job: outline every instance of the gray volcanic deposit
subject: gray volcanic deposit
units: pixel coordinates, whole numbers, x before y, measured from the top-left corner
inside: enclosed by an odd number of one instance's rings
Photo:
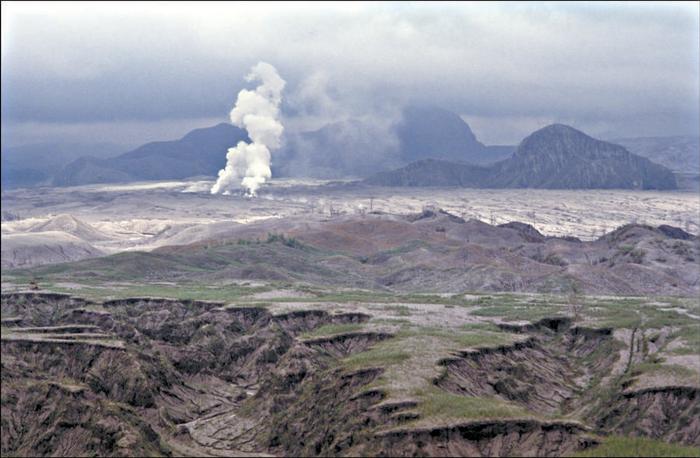
[[[700,221],[697,210],[700,199],[691,192],[664,192],[545,190],[482,190],[451,188],[386,188],[347,183],[329,183],[310,180],[276,180],[269,186],[262,189],[258,199],[208,195],[213,181],[202,180],[187,182],[149,182],[124,185],[97,185],[61,188],[42,188],[6,191],[2,193],[2,207],[8,216],[19,215],[19,219],[2,220],[3,262],[9,267],[27,266],[90,257],[98,253],[114,253],[126,250],[148,250],[167,245],[184,245],[208,239],[232,238],[240,225],[260,221],[258,237],[265,238],[268,232],[279,231],[286,218],[312,221],[354,216],[376,212],[391,215],[418,213],[429,207],[444,210],[466,220],[474,219],[494,225],[517,221],[529,224],[547,236],[571,236],[586,240],[593,240],[629,222],[655,226],[670,224],[697,235]],[[16,234],[40,235],[43,230],[60,231],[93,248],[76,252],[79,257],[47,258],[22,252],[43,246],[41,241],[27,237],[20,246],[11,240]],[[53,245],[60,244],[65,238],[55,238]],[[19,264],[15,259],[32,260]]]

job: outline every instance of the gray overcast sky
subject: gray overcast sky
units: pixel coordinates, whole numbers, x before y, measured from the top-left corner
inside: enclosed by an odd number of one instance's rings
[[[248,69],[260,59],[275,65],[288,84],[284,109],[289,123],[382,113],[406,103],[431,103],[455,111],[471,124],[478,137],[487,144],[516,143],[532,130],[552,122],[564,122],[601,137],[698,134],[700,93],[699,3],[604,3],[334,4],[160,3],[138,4],[39,4],[2,2],[2,108],[3,142],[14,144],[57,139],[107,141],[135,144],[148,140],[178,137],[193,128],[225,120]]]

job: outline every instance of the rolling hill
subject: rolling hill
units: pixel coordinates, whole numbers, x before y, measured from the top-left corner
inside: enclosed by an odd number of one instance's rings
[[[401,292],[523,291],[536,292],[563,292],[580,291],[592,294],[654,294],[677,295],[698,293],[698,239],[680,229],[666,226],[625,225],[593,241],[584,242],[572,237],[546,237],[527,224],[516,223],[494,226],[475,220],[466,220],[439,210],[428,210],[414,215],[371,214],[313,221],[308,219],[260,222],[233,228],[224,239],[206,240],[183,246],[165,246],[149,252],[126,252],[105,257],[19,271],[6,271],[8,275],[35,275],[57,283],[87,276],[97,281],[178,282],[213,282],[236,279],[308,283],[336,287]]]

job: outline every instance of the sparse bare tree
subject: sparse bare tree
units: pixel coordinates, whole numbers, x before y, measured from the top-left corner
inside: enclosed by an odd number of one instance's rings
[[[568,307],[570,315],[572,316],[574,321],[581,321],[585,302],[585,298],[581,293],[578,287],[574,286],[574,287],[568,297]]]

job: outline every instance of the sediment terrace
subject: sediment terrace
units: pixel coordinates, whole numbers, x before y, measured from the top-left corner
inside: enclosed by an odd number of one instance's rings
[[[212,301],[142,298],[87,300],[63,294],[29,292],[2,294],[2,455],[179,455],[224,456],[249,455],[504,456],[509,455],[560,456],[595,447],[609,436],[647,437],[679,445],[700,446],[700,384],[691,366],[660,382],[653,369],[662,360],[692,356],[694,351],[666,351],[681,346],[698,321],[681,313],[664,312],[667,323],[650,323],[659,313],[639,307],[633,311],[643,319],[611,326],[603,322],[622,313],[599,302],[576,317],[559,314],[525,321],[492,314],[497,304],[482,307],[457,305],[454,298],[433,304],[357,302],[253,303],[228,304]],[[451,319],[439,328],[427,317],[442,312]]]

